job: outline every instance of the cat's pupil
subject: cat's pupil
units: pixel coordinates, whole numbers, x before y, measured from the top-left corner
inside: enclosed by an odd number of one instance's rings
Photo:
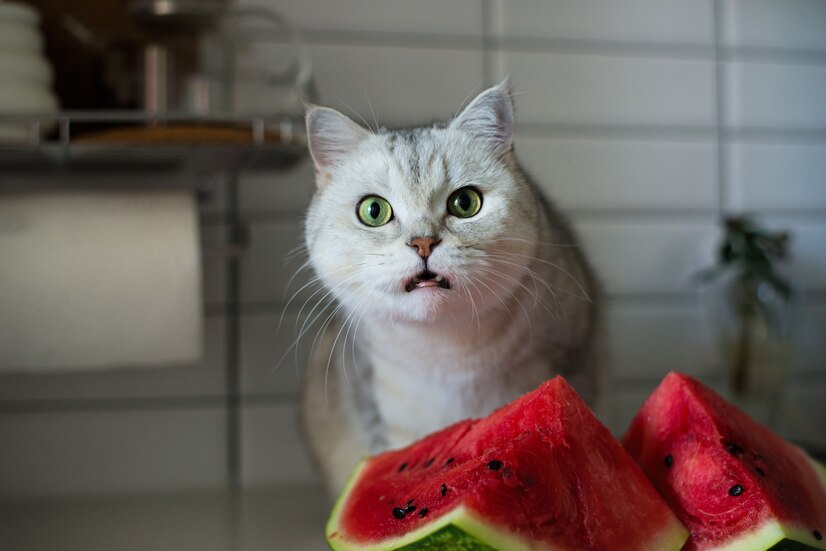
[[[371,218],[375,220],[379,217],[381,211],[381,207],[377,202],[373,202],[370,206],[368,212]]]
[[[466,211],[470,209],[471,205],[471,199],[467,193],[462,193],[458,198],[458,205],[462,211]]]

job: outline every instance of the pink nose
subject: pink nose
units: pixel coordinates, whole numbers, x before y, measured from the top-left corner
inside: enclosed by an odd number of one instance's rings
[[[431,255],[433,248],[441,242],[433,237],[416,237],[410,241],[409,245],[416,248],[418,253],[422,258],[426,258]]]

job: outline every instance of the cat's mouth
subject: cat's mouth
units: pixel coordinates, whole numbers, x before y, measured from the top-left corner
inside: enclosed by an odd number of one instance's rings
[[[425,270],[408,281],[405,287],[407,293],[419,288],[440,287],[444,289],[450,289],[449,281],[444,277],[429,270]]]

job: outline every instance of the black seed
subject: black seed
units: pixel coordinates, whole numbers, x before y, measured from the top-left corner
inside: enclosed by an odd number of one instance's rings
[[[729,453],[735,457],[744,454],[746,450],[738,444],[731,442],[724,441],[724,445],[728,453]]]
[[[426,516],[428,512],[428,508],[422,508],[419,512],[419,517],[423,517]]]
[[[406,514],[405,510],[402,509],[397,507],[398,508],[394,508],[392,512],[393,516],[397,519],[402,519],[404,518]]]
[[[738,484],[736,484],[729,489],[729,494],[732,496],[738,496],[742,494],[744,490],[742,486]]]
[[[425,469],[426,468],[431,466],[435,460],[435,458],[430,458],[424,465]]]
[[[756,467],[755,469],[758,474],[762,476],[765,476],[765,474],[764,470],[759,467]]]
[[[456,460],[455,459],[455,458],[450,457],[446,462],[445,465],[449,465]]]
[[[502,461],[498,460],[492,460],[487,464],[488,468],[492,470],[497,471],[502,468],[503,464]]]
[[[410,499],[406,504],[407,508],[408,507],[414,502],[414,499]]]
[[[673,464],[673,456],[669,454],[665,456],[664,461],[666,468],[671,468]]]
[[[398,469],[398,472],[402,472],[408,465],[408,463],[404,462],[406,463],[402,463]]]
[[[381,206],[376,202],[372,202],[369,208],[369,213],[370,217],[374,220],[378,218],[381,212]]]
[[[816,540],[820,541],[824,538],[823,537],[820,531],[816,530],[813,530],[813,534]]]
[[[442,484],[440,489],[442,497],[443,496],[445,496],[447,492],[447,488],[445,484]]]
[[[417,508],[417,507],[413,505],[410,505],[405,508],[405,513],[410,513],[414,512]]]

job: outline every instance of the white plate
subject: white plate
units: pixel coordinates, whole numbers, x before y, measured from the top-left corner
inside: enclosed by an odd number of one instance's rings
[[[53,75],[51,66],[42,56],[30,53],[8,51],[0,50],[0,82],[21,82],[41,85],[49,87],[51,85]]]
[[[0,20],[0,50],[5,51],[13,51],[33,53],[38,53],[42,51],[43,41],[42,35],[36,27],[25,26],[9,21]]]
[[[0,20],[35,25],[39,22],[39,15],[36,9],[29,5],[4,1],[0,0]]]

